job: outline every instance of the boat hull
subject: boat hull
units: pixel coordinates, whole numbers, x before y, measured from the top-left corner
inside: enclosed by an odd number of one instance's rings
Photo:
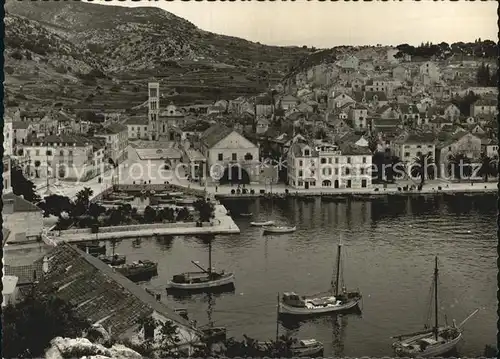
[[[393,345],[395,353],[398,357],[438,357],[456,350],[458,344],[462,338],[462,332],[456,338],[447,342],[443,344],[431,345],[423,351],[417,351],[405,348],[401,346]],[[424,338],[430,336],[425,334],[418,336],[402,341],[405,342],[410,342],[418,339],[419,338]]]
[[[264,230],[264,234],[278,234],[291,233],[296,231],[296,227],[285,228],[281,228],[265,227]]]
[[[224,277],[215,280],[197,283],[180,283],[169,281],[167,285],[167,290],[195,291],[209,290],[213,288],[226,287],[230,287],[230,286],[234,287],[234,274],[231,274]]]
[[[293,356],[296,357],[311,357],[322,356],[324,351],[324,350],[323,346],[317,346],[319,347],[303,348],[296,348],[298,349],[292,348],[291,351]]]
[[[347,311],[356,308],[361,300],[362,299],[355,299],[339,305],[335,305],[315,308],[297,307],[291,306],[284,303],[280,301],[279,308],[279,312],[281,315],[294,316],[308,316],[324,314],[339,312]]]
[[[267,226],[274,225],[275,222],[273,221],[267,221],[265,222],[251,222],[250,225],[258,227],[262,227]]]

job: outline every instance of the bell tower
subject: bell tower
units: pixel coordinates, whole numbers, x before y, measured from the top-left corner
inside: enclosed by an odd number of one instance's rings
[[[148,83],[148,122],[149,140],[157,140],[159,136],[159,110],[160,102],[159,104],[160,96],[159,83]]]

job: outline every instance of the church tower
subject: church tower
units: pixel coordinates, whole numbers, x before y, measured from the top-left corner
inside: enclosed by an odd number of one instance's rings
[[[160,102],[159,104],[160,96],[159,83],[148,83],[148,122],[149,140],[158,140],[159,134],[159,114]]]

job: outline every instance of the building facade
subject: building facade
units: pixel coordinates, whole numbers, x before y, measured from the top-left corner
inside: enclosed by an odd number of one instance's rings
[[[288,153],[287,163],[288,173],[288,185],[294,188],[301,189],[354,188],[371,188],[372,184],[371,177],[371,171],[372,159],[370,151],[366,148],[353,145],[338,146],[333,144],[323,143],[316,145],[303,142],[296,142],[291,147]]]
[[[128,135],[128,130],[127,126],[117,123],[111,123],[95,134],[94,137],[99,138],[105,139],[106,145],[105,152],[105,156],[113,161],[114,164],[119,164],[127,159]]]

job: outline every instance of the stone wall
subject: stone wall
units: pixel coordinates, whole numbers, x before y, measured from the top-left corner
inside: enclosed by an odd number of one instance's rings
[[[177,222],[175,223],[163,223],[147,224],[129,225],[119,226],[99,227],[99,233],[127,232],[128,231],[151,230],[157,229],[172,228],[183,228],[196,227],[196,222]],[[79,234],[92,233],[92,229],[88,228],[82,229],[71,229],[59,231],[56,231],[56,233],[60,233],[61,236],[67,236],[75,234]],[[215,225],[209,222],[205,222],[201,224],[204,227],[209,227]]]

